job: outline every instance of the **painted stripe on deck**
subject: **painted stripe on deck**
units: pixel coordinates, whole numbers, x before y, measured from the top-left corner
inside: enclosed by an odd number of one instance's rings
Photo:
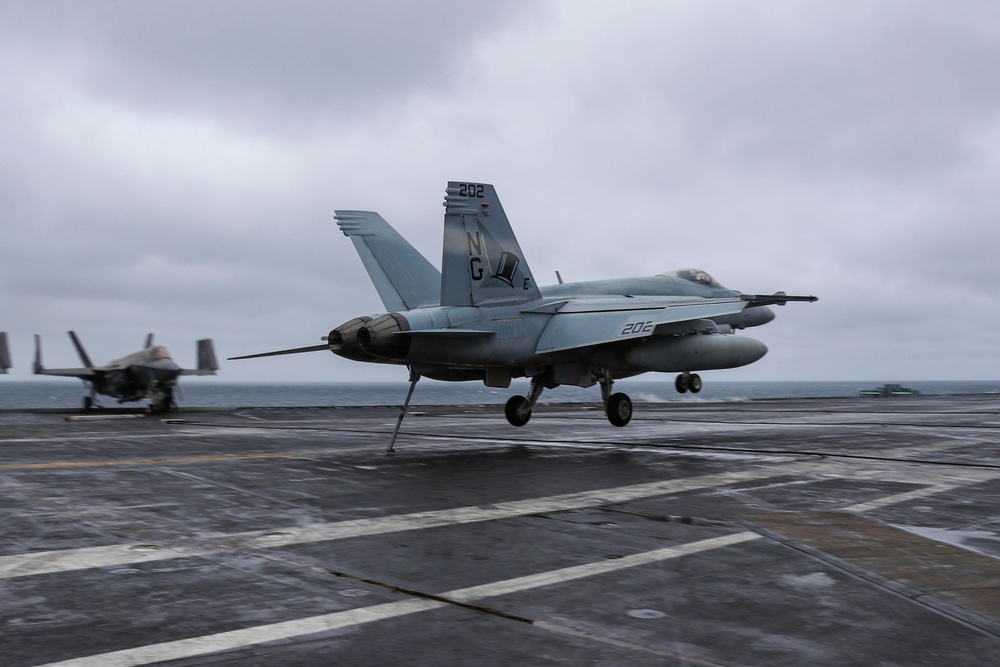
[[[411,599],[278,623],[128,649],[47,664],[40,667],[132,667],[171,660],[176,660],[243,648],[252,645],[282,640],[374,622],[448,606],[447,602],[423,599]],[[443,593],[440,597],[461,602],[471,602],[658,562],[759,539],[760,535],[747,531],[632,555],[618,559],[585,564]]]
[[[340,454],[352,451],[370,451],[370,447],[332,449],[330,448],[296,451],[265,452],[225,455],[201,455],[100,460],[90,461],[60,461],[8,464],[0,464],[0,471],[9,470],[38,470],[76,468],[124,467],[175,464],[209,463],[282,458],[296,458],[321,455]]]
[[[366,519],[236,533],[208,539],[158,545],[135,543],[12,555],[0,557],[0,579],[95,568],[137,564],[235,551],[277,547],[502,519],[625,502],[742,482],[831,470],[831,465],[820,463],[793,463],[781,467],[715,474],[677,480],[669,480],[481,506],[472,506]],[[970,484],[997,478],[998,473],[976,474],[973,479],[950,471],[942,483],[846,507],[842,510],[859,513],[948,491]],[[854,467],[841,465],[842,474],[849,476]]]
[[[843,508],[841,511],[859,514],[906,501],[924,498],[928,496],[946,492],[969,484],[971,482],[967,481],[933,485],[912,491],[876,499],[871,501],[860,503]]]
[[[613,504],[651,497],[800,473],[815,464],[794,464],[785,467],[720,473],[677,480],[668,480],[480,506],[471,506],[367,519],[350,520],[303,527],[293,527],[236,533],[214,538],[166,545],[125,544],[13,555],[0,557],[0,579],[93,568],[143,563],[246,549],[268,548],[487,521],[551,512],[565,511],[598,505]]]

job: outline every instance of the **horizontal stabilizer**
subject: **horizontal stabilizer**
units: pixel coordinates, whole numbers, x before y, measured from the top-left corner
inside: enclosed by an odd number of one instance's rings
[[[275,356],[295,354],[325,350],[330,352],[330,348],[328,344],[320,344],[311,346],[261,353],[240,356],[227,358],[227,360],[237,360]]]

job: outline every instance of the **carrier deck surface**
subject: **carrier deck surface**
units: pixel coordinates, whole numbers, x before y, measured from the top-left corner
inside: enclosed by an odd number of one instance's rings
[[[325,408],[182,411],[165,420],[113,413],[67,422],[60,413],[0,412],[0,662],[7,667],[46,665],[433,665],[473,663],[495,665],[984,665],[1000,653],[1000,401],[996,396],[924,397],[825,399],[708,403],[637,404],[632,424],[614,429],[600,412],[577,405],[539,406],[527,427],[510,428],[497,406],[419,408],[407,418],[393,456],[383,451],[397,414],[391,408]]]

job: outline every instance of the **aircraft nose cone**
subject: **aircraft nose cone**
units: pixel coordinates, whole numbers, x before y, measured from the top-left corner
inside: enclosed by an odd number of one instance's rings
[[[170,359],[158,359],[145,362],[143,365],[152,370],[157,371],[177,371],[181,370],[179,366]]]
[[[151,381],[163,382],[161,381],[171,381],[177,378],[182,369],[174,362],[170,359],[159,359],[157,360],[149,360],[136,367],[137,370],[141,368],[140,374],[148,377]]]

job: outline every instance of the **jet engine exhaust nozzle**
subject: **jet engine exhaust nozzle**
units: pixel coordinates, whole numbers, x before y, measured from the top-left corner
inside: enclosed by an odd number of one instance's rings
[[[366,353],[376,357],[391,359],[402,359],[408,354],[410,347],[410,337],[399,334],[410,331],[410,325],[406,318],[397,313],[390,313],[375,319],[361,327],[357,332],[357,340],[361,350]]]
[[[353,348],[357,348],[357,333],[362,327],[372,321],[371,317],[364,316],[355,318],[344,323],[333,329],[330,333],[327,340],[331,351],[337,353],[342,350],[349,351]]]

